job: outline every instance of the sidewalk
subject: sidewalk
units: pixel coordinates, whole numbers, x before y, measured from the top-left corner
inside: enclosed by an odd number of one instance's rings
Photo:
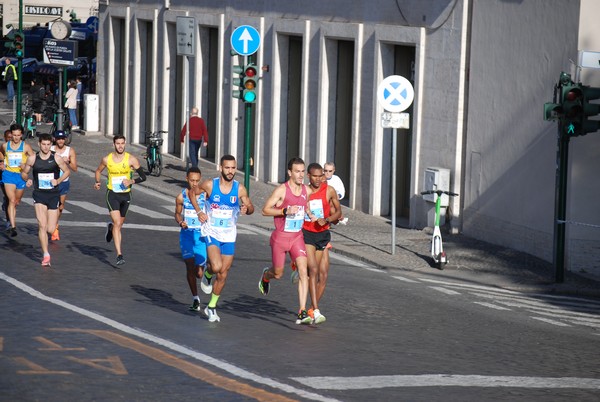
[[[391,228],[389,220],[369,215],[344,207],[344,216],[349,219],[348,226],[338,225],[332,230],[333,252],[365,262],[374,267],[396,275],[411,276],[415,275],[444,280],[457,279],[479,285],[496,286],[501,288],[527,292],[600,297],[600,278],[589,277],[571,272],[566,273],[565,284],[554,284],[555,273],[552,264],[530,255],[480,241],[461,235],[444,234],[444,248],[448,256],[449,262],[443,272],[430,266],[430,230],[396,229],[396,254],[391,255]],[[77,151],[79,167],[92,171],[96,169],[102,157],[112,150],[112,137],[108,138],[99,133],[86,133],[82,131],[73,133],[72,145]],[[163,172],[160,177],[148,176],[148,180],[140,185],[174,197],[185,184],[185,163],[170,155],[165,155]],[[274,228],[272,218],[264,217],[259,213],[275,185],[251,180],[249,192],[255,208],[255,214],[241,218],[239,223],[248,224],[269,230]],[[203,179],[216,177],[218,173],[216,165],[200,159]],[[127,145],[126,150],[136,156],[144,168],[145,162],[141,155],[146,148],[136,145]],[[237,171],[236,180],[243,182],[243,172]],[[553,250],[547,250],[550,256]],[[82,176],[81,181],[88,180]]]

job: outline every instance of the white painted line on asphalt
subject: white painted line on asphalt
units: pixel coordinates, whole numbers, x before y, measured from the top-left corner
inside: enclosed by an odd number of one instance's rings
[[[108,215],[108,210],[106,206],[102,207],[87,201],[82,201],[70,200],[69,203],[73,205],[86,210],[93,213],[101,215]]]
[[[136,229],[169,232],[179,232],[180,230],[179,226],[171,226],[153,225],[143,224],[125,223],[123,227],[125,229]],[[69,227],[97,227],[106,228],[108,221],[104,222],[94,222],[74,221],[60,220],[60,226]],[[34,224],[37,224],[37,220],[30,218],[19,218],[19,222]],[[238,228],[238,234],[242,234],[255,235],[255,233],[251,231]]]
[[[23,197],[21,201],[26,204],[33,206],[34,203],[32,198],[30,197]],[[71,212],[66,209],[64,209],[62,213],[65,214],[71,214]]]
[[[517,296],[526,297],[530,299],[535,298],[561,301],[576,302],[581,302],[587,305],[600,307],[600,301],[589,299],[567,296],[552,295],[535,293],[526,293],[509,290],[496,287],[479,285],[474,285],[455,282],[444,281],[426,278],[418,278],[423,281],[454,287],[472,289],[476,289]]]
[[[158,212],[145,208],[135,205],[130,205],[129,208],[130,211],[155,219],[167,219],[174,220],[174,214],[172,215],[168,215]]]
[[[267,377],[263,377],[238,367],[234,365],[214,358],[168,340],[134,328],[121,323],[101,315],[79,307],[59,299],[47,296],[42,293],[19,281],[0,272],[0,278],[26,293],[41,300],[51,303],[94,320],[128,334],[141,338],[210,365],[227,372],[233,375],[260,384],[262,387],[266,385],[279,390],[300,396],[300,397],[312,400],[330,402],[336,402],[337,400],[297,388],[280,382]]]
[[[540,300],[536,298],[532,298],[525,296],[508,296],[475,292],[471,292],[469,293],[483,298],[492,299],[496,302],[512,307],[518,307],[535,311],[543,311],[556,312],[557,308],[571,315],[593,318],[597,318],[600,313],[599,309],[595,307],[591,307],[583,303],[570,303],[562,301],[558,302],[556,301]],[[584,311],[571,311],[572,307]]]
[[[571,325],[561,322],[554,320],[549,319],[540,317],[536,317],[532,316],[530,318],[541,321],[547,323],[557,326],[566,327],[570,327]]]
[[[554,378],[546,377],[495,376],[469,375],[430,374],[424,375],[400,375],[378,376],[348,377],[292,377],[290,378],[314,389],[329,390],[374,389],[388,387],[439,387],[443,386],[460,387],[489,387],[493,388],[504,387],[548,389],[562,389],[566,388],[583,389],[600,389],[600,379],[591,378],[561,377]]]
[[[495,304],[483,302],[474,302],[474,304],[477,304],[486,307],[498,310],[502,310],[511,311],[511,309],[499,306]]]
[[[400,280],[404,282],[413,283],[419,283],[418,281],[414,280],[399,276],[391,276],[394,278]]]
[[[445,287],[429,286],[430,288],[438,291],[442,293],[444,293],[448,295],[459,295],[462,294],[453,290],[444,288]]]

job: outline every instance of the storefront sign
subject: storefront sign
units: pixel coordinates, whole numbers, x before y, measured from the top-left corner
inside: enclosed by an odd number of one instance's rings
[[[34,5],[24,5],[24,14],[31,15],[59,16],[63,16],[63,8],[61,7],[42,6]]]

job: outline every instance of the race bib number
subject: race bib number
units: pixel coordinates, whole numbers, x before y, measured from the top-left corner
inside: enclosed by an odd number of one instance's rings
[[[185,209],[184,212],[184,218],[188,228],[191,229],[196,229],[201,227],[201,224],[197,215],[196,211],[192,209]]]
[[[326,217],[324,215],[324,211],[323,204],[321,199],[317,199],[315,200],[310,200],[309,203],[310,213],[311,211],[313,215],[315,215],[317,219]],[[307,221],[311,221],[311,220],[308,216],[308,214],[305,215],[305,220]]]
[[[54,174],[52,173],[39,173],[38,176],[38,185],[39,189],[44,190],[48,190],[53,188],[53,186],[51,182],[54,178]]]
[[[302,228],[304,220],[304,216],[305,212],[304,207],[302,207],[293,215],[287,215],[285,221],[284,232],[299,232]]]
[[[123,181],[127,179],[127,176],[113,176],[111,179],[112,191],[117,193],[124,192],[127,190],[127,186],[123,185]]]
[[[233,226],[232,225],[233,210],[227,209],[215,209],[211,211],[210,224],[211,226],[221,228]]]
[[[22,153],[18,152],[8,152],[8,166],[14,168],[15,168],[19,167],[22,161]]]

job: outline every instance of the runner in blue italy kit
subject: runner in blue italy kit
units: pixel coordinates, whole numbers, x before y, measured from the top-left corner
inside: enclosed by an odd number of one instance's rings
[[[200,300],[197,289],[197,279],[201,278],[202,272],[202,267],[206,265],[207,258],[205,241],[202,234],[202,224],[206,221],[207,217],[204,212],[205,208],[205,192],[197,194],[201,180],[201,171],[197,167],[193,167],[188,171],[186,179],[188,183],[188,188],[184,189],[176,198],[175,219],[178,224],[181,228],[179,237],[181,253],[185,263],[187,273],[186,275],[188,284],[193,297],[192,304],[188,309],[192,311],[201,311]],[[197,204],[202,212],[196,213],[190,198],[195,196]]]
[[[254,207],[248,195],[246,188],[234,178],[237,169],[235,157],[231,155],[225,155],[221,158],[220,165],[221,175],[217,178],[203,182],[200,189],[206,192],[208,198],[206,203],[208,219],[204,226],[209,264],[202,277],[201,289],[208,294],[212,293],[210,302],[204,311],[210,322],[221,321],[216,311],[217,302],[225,285],[229,271],[233,262],[237,232],[236,226],[239,215],[250,214],[254,213]],[[195,210],[200,213],[201,211],[198,205],[194,205]]]

